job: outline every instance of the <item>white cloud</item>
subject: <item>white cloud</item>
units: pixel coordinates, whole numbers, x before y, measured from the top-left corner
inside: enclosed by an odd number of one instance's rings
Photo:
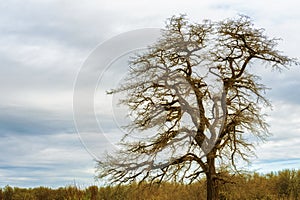
[[[298,25],[300,18],[298,10],[299,2],[294,0],[280,1],[261,1],[257,0],[249,1],[228,0],[221,2],[216,0],[210,1],[167,1],[149,0],[137,1],[133,0],[125,1],[90,1],[84,2],[77,0],[71,2],[66,0],[33,0],[27,1],[13,0],[3,2],[0,6],[0,87],[1,97],[0,101],[1,119],[0,135],[4,138],[0,142],[0,158],[1,166],[0,171],[1,177],[5,177],[6,181],[0,182],[0,186],[8,184],[19,186],[30,186],[30,182],[35,185],[46,184],[53,186],[63,186],[67,182],[72,183],[73,179],[85,182],[93,182],[93,168],[95,164],[90,156],[84,150],[75,134],[65,134],[74,131],[72,120],[72,100],[73,84],[81,65],[95,46],[117,34],[139,28],[163,27],[166,18],[185,12],[192,21],[207,19],[218,20],[228,17],[232,17],[239,13],[250,15],[257,25],[266,28],[268,34],[284,39],[280,46],[287,54],[294,57],[298,56],[298,49],[300,29]],[[298,78],[300,74],[298,68],[294,68],[277,76],[264,72],[262,75],[266,84],[274,89],[268,93],[274,103],[274,110],[269,119],[273,135],[268,142],[262,145],[258,152],[259,159],[258,164],[264,168],[273,168],[265,162],[276,159],[299,159],[299,140],[297,136],[299,132],[299,83]],[[115,141],[116,124],[112,125],[106,117],[111,111],[109,105],[108,98],[98,102],[96,115],[102,120],[105,131],[103,137],[107,137],[109,141]],[[94,149],[100,150],[93,141],[100,135],[86,137]],[[46,134],[40,134],[43,129]],[[48,178],[53,177],[53,182]]]
[[[61,187],[68,184],[75,180],[82,184],[88,184],[93,182],[92,179],[93,176],[92,169],[94,165],[92,158],[83,147],[80,142],[77,134],[69,134],[59,133],[57,134],[46,135],[26,136],[21,135],[17,136],[8,136],[3,140],[1,140],[0,144],[2,151],[0,152],[1,156],[0,163],[1,167],[0,172],[2,178],[0,182],[0,186],[2,187],[8,184],[20,186],[34,186],[45,185],[58,186],[57,183],[62,184]]]
[[[300,118],[299,114],[300,110],[300,105],[281,101],[279,101],[272,104],[274,105],[273,110],[268,118],[268,121],[270,125],[270,131],[272,135],[266,142],[258,146],[256,149],[257,158],[253,160],[252,169],[256,169],[262,172],[269,172],[274,169],[274,171],[286,168],[299,168],[300,153],[300,137],[299,139],[300,131]]]

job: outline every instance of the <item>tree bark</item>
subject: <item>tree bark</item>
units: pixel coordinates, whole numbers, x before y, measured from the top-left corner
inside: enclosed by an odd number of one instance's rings
[[[207,194],[207,200],[218,200],[219,198],[219,193],[217,179],[216,175],[217,177],[215,166],[215,157],[211,155],[208,155],[207,160],[207,170],[206,174]]]

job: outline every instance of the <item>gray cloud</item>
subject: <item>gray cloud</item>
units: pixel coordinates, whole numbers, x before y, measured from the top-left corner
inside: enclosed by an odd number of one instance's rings
[[[44,111],[39,109],[19,107],[11,107],[5,106],[7,107],[0,107],[0,132],[2,136],[7,135],[24,135],[22,134],[29,135],[43,135],[51,133],[64,132],[74,132],[73,123],[71,116],[58,116],[59,113],[51,113],[48,111]]]
[[[264,84],[268,88],[266,91],[266,95],[270,100],[272,102],[277,102],[282,101],[283,103],[294,104],[298,104],[300,103],[299,99],[300,93],[300,81],[299,77],[300,75],[300,71],[298,66],[293,66],[289,68],[291,69],[285,69],[285,68],[280,71],[275,70],[271,70],[271,68],[265,68],[257,69],[261,66],[257,65],[259,66],[253,66],[253,69],[254,73],[255,73],[261,77],[261,81],[260,82]]]
[[[25,1],[27,2],[15,0],[8,3],[3,3],[0,8],[3,16],[1,19],[2,23],[2,34],[6,35],[10,38],[18,39],[21,42],[29,43],[44,40],[54,40],[61,44],[77,48],[80,47],[86,47],[91,48],[98,42],[103,39],[100,27],[109,29],[110,25],[107,21],[107,17],[105,17],[105,10],[98,9],[94,11],[91,6],[88,13],[82,13],[82,10],[85,6],[78,2],[79,4],[74,3],[70,4],[63,1]],[[101,17],[97,17],[97,12],[103,12]]]
[[[44,1],[32,0],[26,1],[13,0],[0,3],[0,9],[0,113],[0,174],[1,178],[0,186],[10,185],[23,187],[44,185],[57,187],[72,184],[74,180],[90,185],[93,181],[94,169],[95,164],[80,142],[72,120],[72,100],[73,85],[77,74],[82,64],[96,45],[120,33],[140,28],[164,27],[165,19],[175,14],[186,13],[193,22],[207,18],[216,20],[234,16],[238,13],[243,13],[253,17],[255,23],[265,28],[269,34],[284,39],[280,46],[286,53],[294,57],[298,56],[299,35],[300,31],[298,26],[300,18],[298,10],[298,2],[291,0],[284,1],[276,4],[270,1],[250,1],[238,2],[234,0],[228,0],[224,2],[200,1],[193,0],[188,3],[183,1],[113,1],[90,1],[83,3],[77,0],[71,2],[64,0]],[[273,134],[269,142],[262,145],[258,152],[259,160],[254,162],[253,167],[258,166],[263,170],[275,168],[268,163],[288,163],[285,158],[291,159],[295,163],[300,156],[292,152],[299,151],[299,140],[294,138],[298,135],[299,109],[299,71],[296,67],[279,75],[268,72],[262,72],[263,82],[273,89],[266,93],[275,104],[269,120]],[[110,113],[107,109],[105,99],[102,94],[95,97],[101,105],[97,104],[96,116],[100,119],[105,132],[101,135],[94,129],[89,131],[85,139],[91,151],[99,152],[108,148],[107,141],[114,142],[119,136],[119,132],[117,125],[112,123]],[[109,73],[113,74],[119,71],[113,68]],[[100,83],[107,88],[111,84]],[[84,113],[88,117],[95,113]],[[104,88],[97,87],[102,93]]]
[[[36,187],[41,185],[57,187],[58,186],[63,186],[67,184],[72,184],[74,180],[81,184],[92,183],[93,174],[92,174],[94,165],[90,157],[86,152],[80,143],[76,133],[72,134],[56,133],[58,134],[39,135],[31,136],[27,135],[9,136],[3,137],[0,143],[1,147],[0,172],[2,178],[0,181],[0,186],[4,186],[8,184],[16,186]]]

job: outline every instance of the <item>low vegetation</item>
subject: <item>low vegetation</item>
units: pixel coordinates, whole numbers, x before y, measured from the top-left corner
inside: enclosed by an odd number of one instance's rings
[[[206,188],[205,179],[201,179],[198,183],[194,183],[189,185],[165,182],[158,185],[145,183],[140,185],[133,183],[129,185],[100,187],[92,186],[82,189],[77,186],[70,186],[53,189],[47,187],[27,188],[22,188],[7,186],[0,189],[0,200],[166,200],[170,199],[183,200],[199,200],[206,199]],[[225,177],[224,182],[220,186],[220,199],[227,200],[252,200],[256,199],[267,200],[277,199],[284,200],[295,200],[300,199],[300,170],[281,170],[283,171],[269,173],[264,175],[256,173],[245,173],[237,175],[233,175],[228,173],[222,176]]]

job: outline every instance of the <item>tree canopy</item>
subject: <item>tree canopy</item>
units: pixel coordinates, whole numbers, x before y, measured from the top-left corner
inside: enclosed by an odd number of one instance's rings
[[[260,77],[251,71],[251,67],[259,68],[266,65],[278,70],[298,62],[294,59],[286,56],[276,49],[278,39],[266,37],[263,29],[255,28],[248,16],[242,16],[217,22],[205,20],[201,23],[190,23],[185,16],[172,16],[168,21],[160,39],[145,52],[134,56],[130,61],[130,71],[129,75],[119,88],[113,89],[110,93],[126,93],[121,103],[129,107],[132,123],[128,125],[128,132],[120,143],[120,151],[113,155],[108,155],[106,160],[98,161],[98,174],[100,178],[108,178],[110,182],[124,183],[134,181],[150,181],[158,182],[171,180],[185,182],[197,181],[202,173],[206,175],[208,199],[218,199],[218,183],[224,180],[216,168],[223,165],[231,167],[237,171],[237,160],[246,160],[253,152],[253,141],[248,138],[265,139],[269,134],[262,107],[271,106],[264,94],[266,87],[259,82]],[[135,134],[135,138],[129,137]]]

